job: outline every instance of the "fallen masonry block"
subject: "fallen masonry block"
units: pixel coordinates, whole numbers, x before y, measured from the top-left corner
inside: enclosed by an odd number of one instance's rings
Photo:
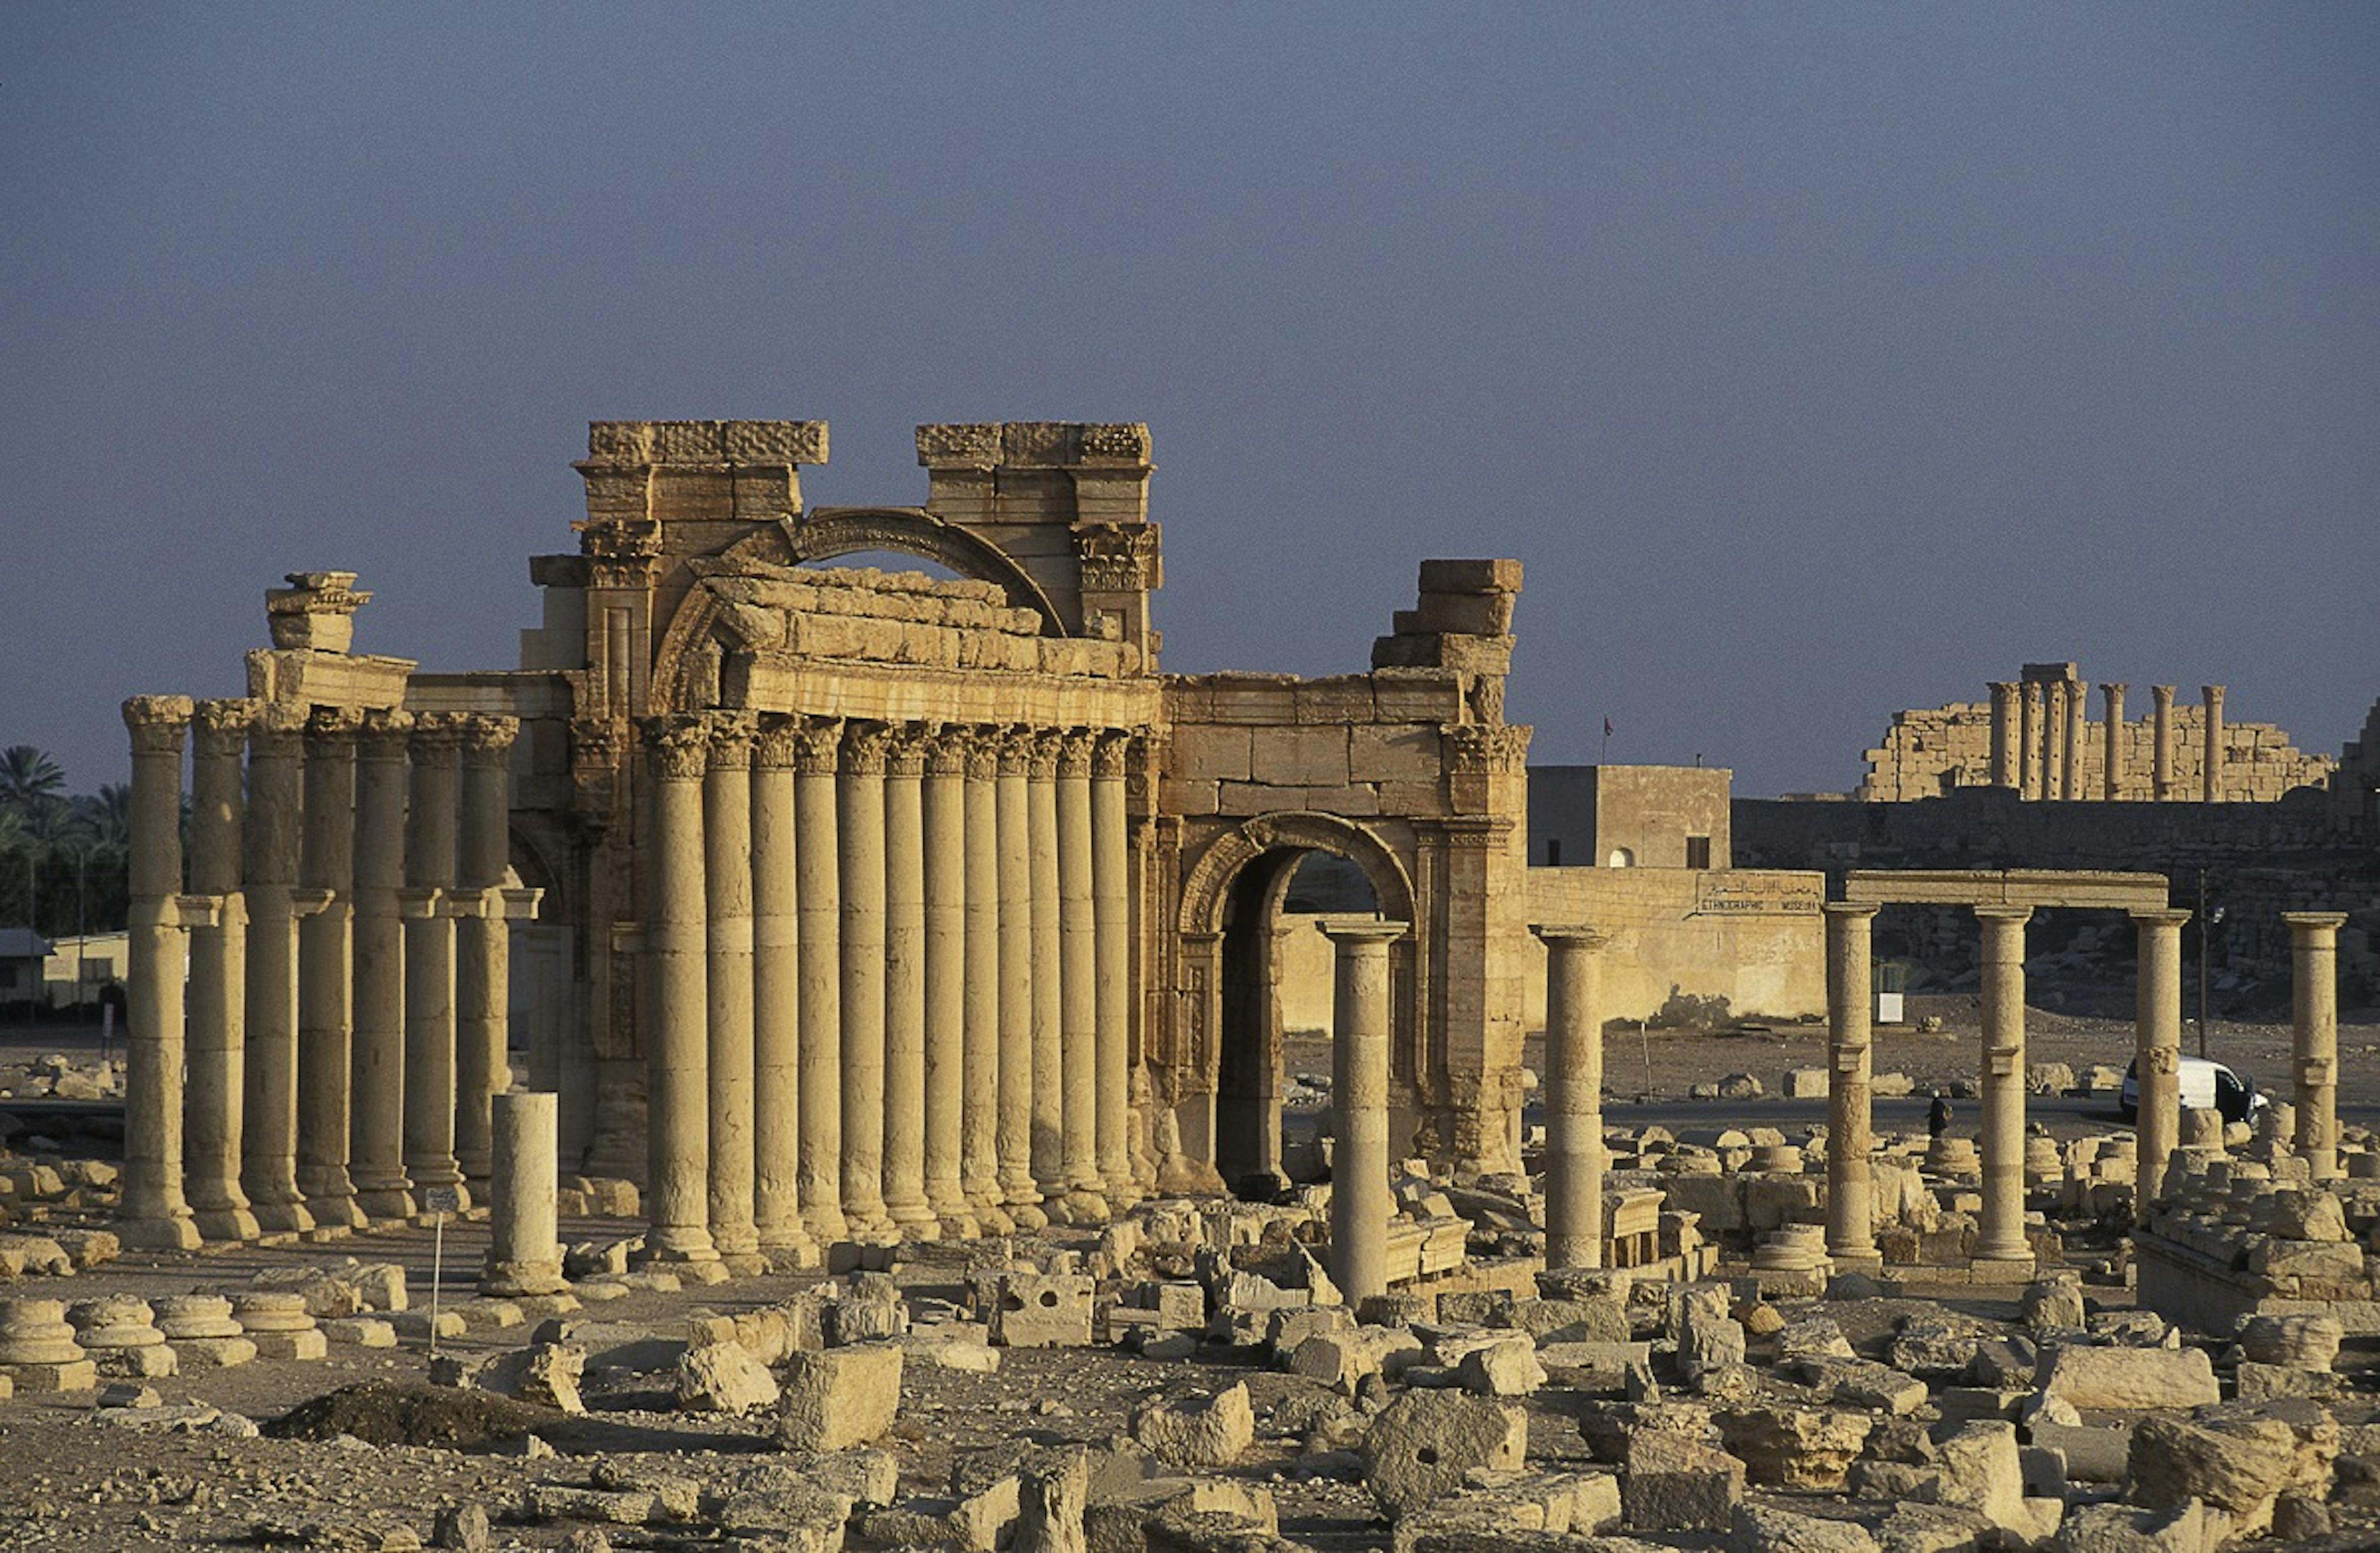
[[[1548,1384],[1572,1389],[1616,1395],[1626,1391],[1628,1371],[1633,1366],[1650,1366],[1651,1343],[1631,1341],[1564,1341],[1541,1344],[1536,1355],[1546,1373]]]
[[[1293,1373],[1318,1381],[1346,1396],[1352,1396],[1365,1376],[1384,1373],[1393,1356],[1420,1353],[1423,1345],[1412,1331],[1402,1328],[1364,1327],[1347,1330],[1323,1332],[1306,1339],[1287,1357],[1286,1367]]]
[[[1092,1341],[1094,1280],[1081,1274],[1048,1274],[1014,1269],[1002,1276],[989,1316],[990,1341],[997,1345],[1017,1348],[1087,1346]]]
[[[1802,1358],[1793,1367],[1800,1378],[1828,1401],[1862,1408],[1879,1410],[1897,1416],[1910,1413],[1929,1401],[1929,1390],[1924,1382],[1885,1365],[1861,1359],[1823,1357]]]
[[[2208,1354],[2203,1350],[2130,1349],[2058,1346],[2045,1354],[2035,1385],[2041,1393],[2061,1399],[2082,1411],[2126,1411],[2193,1407],[2220,1401],[2220,1393]]]
[[[578,1389],[585,1364],[584,1351],[564,1344],[541,1343],[474,1360],[442,1357],[433,1368],[432,1381],[463,1386],[571,1413],[587,1412]]]
[[[1721,1530],[1729,1526],[1745,1482],[1745,1464],[1722,1450],[1689,1435],[1667,1429],[1641,1428],[1629,1437],[1621,1484],[1624,1518],[1632,1528],[1647,1531]]]
[[[642,1323],[556,1317],[541,1322],[532,1334],[533,1341],[566,1342],[585,1352],[589,1367],[645,1371],[672,1371],[687,1348],[686,1323]],[[441,1338],[459,1335],[459,1324],[453,1329],[441,1329]],[[425,1311],[418,1309],[405,1314],[415,1318],[427,1316]],[[406,1331],[405,1317],[398,1317],[399,1332]]]
[[[395,1328],[387,1320],[371,1317],[358,1316],[334,1319],[321,1324],[327,1341],[340,1345],[367,1349],[392,1349],[397,1346],[398,1339]]]
[[[826,1309],[826,1334],[830,1343],[840,1345],[900,1337],[909,1329],[909,1312],[897,1283],[886,1273],[859,1272],[852,1276]]]
[[[738,1343],[723,1342],[688,1349],[679,1362],[674,1376],[674,1392],[680,1406],[690,1410],[736,1413],[773,1406],[780,1398],[780,1387],[769,1368]]]
[[[1112,1494],[1094,1489],[1085,1518],[1086,1541],[1091,1549],[1135,1549],[1156,1545],[1149,1534],[1153,1523],[1188,1516],[1216,1517],[1244,1530],[1269,1536],[1278,1533],[1278,1513],[1272,1496],[1262,1487],[1226,1477],[1160,1477],[1132,1484]]]
[[[1219,1469],[1233,1465],[1254,1439],[1254,1417],[1245,1385],[1239,1383],[1209,1398],[1192,1398],[1158,1401],[1140,1410],[1134,1421],[1134,1438],[1151,1452],[1177,1468]]]
[[[2223,1509],[2194,1500],[2171,1510],[2145,1510],[2117,1502],[2082,1505],[2070,1512],[2060,1532],[2058,1547],[2077,1553],[2210,1553],[2228,1544],[2232,1531],[2231,1518]]]
[[[1445,1500],[1399,1516],[1392,1533],[1391,1549],[1407,1550],[1461,1536],[1478,1540],[1485,1547],[1510,1547],[1504,1539],[1537,1535],[1563,1537],[1586,1537],[1616,1528],[1622,1516],[1618,1477],[1607,1473],[1506,1473],[1483,1471],[1474,1473],[1461,1491]]]
[[[1378,1415],[1364,1437],[1360,1451],[1366,1481],[1378,1503],[1392,1515],[1441,1498],[1475,1469],[1514,1471],[1524,1465],[1527,1439],[1526,1413],[1518,1406],[1451,1391],[1413,1391],[1399,1398]]]
[[[2344,1327],[2336,1317],[2320,1315],[2258,1315],[2244,1320],[2240,1330],[2240,1345],[2247,1359],[2262,1365],[2285,1365],[2305,1370],[2327,1372],[2331,1369],[2344,1340]]]
[[[1524,1335],[1515,1335],[1469,1350],[1462,1358],[1456,1370],[1463,1388],[1477,1395],[1492,1397],[1516,1397],[1532,1395],[1547,1382],[1548,1373],[1538,1359],[1534,1343]]]
[[[2341,1435],[2328,1410],[2312,1401],[2295,1400],[2210,1408],[2191,1418],[2152,1417],[2134,1427],[2128,1458],[2129,1498],[2148,1509],[2175,1510],[2199,1499],[2222,1509],[2232,1517],[2234,1535],[2243,1539],[2257,1536],[2270,1527],[2277,1500],[2283,1493],[2300,1489],[2322,1498],[2327,1492]]]
[[[877,1342],[797,1353],[789,1358],[781,1385],[777,1434],[780,1444],[790,1450],[833,1450],[875,1440],[891,1426],[899,1405],[903,1353],[897,1343]]]
[[[1729,1453],[1743,1462],[1746,1475],[1754,1482],[1778,1486],[1829,1491],[1842,1488],[1851,1463],[1858,1458],[1875,1420],[1866,1413],[1789,1406],[1730,1410],[1717,1416]]]
[[[1730,1553],[1877,1553],[1879,1545],[1876,1536],[1856,1522],[1822,1518],[1776,1507],[1738,1504],[1732,1514],[1727,1546]]]

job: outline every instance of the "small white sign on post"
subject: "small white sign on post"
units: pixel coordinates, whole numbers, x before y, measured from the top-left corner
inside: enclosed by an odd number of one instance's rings
[[[443,1235],[446,1216],[461,1209],[461,1197],[455,1186],[431,1186],[424,1191],[422,1200],[424,1208],[433,1214],[433,1271],[431,1293],[429,1354],[434,1359],[437,1352],[440,1298],[443,1281]]]

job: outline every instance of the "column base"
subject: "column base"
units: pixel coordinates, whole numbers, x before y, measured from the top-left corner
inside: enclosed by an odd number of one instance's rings
[[[1111,1217],[1108,1203],[1098,1190],[1077,1186],[1067,1193],[1065,1201],[1073,1224],[1084,1227],[1099,1227],[1108,1223]]]
[[[674,1271],[686,1267],[716,1264],[720,1256],[707,1231],[697,1226],[665,1229],[656,1226],[648,1231],[646,1248],[640,1260],[641,1265],[663,1267]]]
[[[722,1253],[718,1264],[733,1276],[742,1278],[765,1276],[773,1270],[771,1258],[757,1249]]]
[[[848,1224],[839,1207],[831,1203],[814,1204],[803,1209],[804,1222],[809,1240],[819,1246],[829,1245],[846,1238],[849,1231]]]
[[[270,1201],[251,1197],[250,1207],[261,1234],[301,1234],[310,1231],[315,1226],[315,1219],[306,1204],[299,1200]]]
[[[1829,1246],[1827,1253],[1839,1272],[1858,1272],[1874,1276],[1882,1270],[1883,1259],[1880,1251],[1872,1246],[1842,1248]]]
[[[1005,1212],[1015,1232],[1035,1233],[1048,1227],[1051,1220],[1038,1203],[1012,1201],[1006,1205]]]
[[[555,1295],[568,1292],[569,1286],[558,1259],[540,1261],[508,1261],[490,1266],[477,1284],[480,1294],[506,1298]]]
[[[2029,1253],[2021,1256],[1976,1254],[1968,1265],[1970,1280],[1973,1282],[2015,1283],[2030,1282],[2036,1277],[2037,1259]]]
[[[812,1270],[821,1266],[824,1259],[821,1248],[814,1242],[805,1241],[795,1244],[764,1248],[763,1254],[772,1273],[790,1273]]]
[[[261,1232],[258,1219],[249,1209],[244,1207],[197,1209],[194,1213],[194,1219],[202,1240],[217,1243],[255,1241]]]
[[[200,1231],[187,1209],[177,1214],[170,1213],[163,1217],[120,1220],[115,1229],[121,1245],[128,1249],[177,1251],[196,1251],[201,1244]]]
[[[944,1241],[971,1241],[982,1238],[983,1230],[977,1217],[970,1209],[963,1208],[943,1210],[939,1219],[940,1238]]]
[[[354,1200],[370,1220],[377,1222],[410,1222],[419,1210],[411,1192],[402,1187],[359,1188]]]

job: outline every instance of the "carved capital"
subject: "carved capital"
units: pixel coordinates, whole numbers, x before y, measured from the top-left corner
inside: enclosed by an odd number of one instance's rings
[[[761,770],[790,770],[796,767],[800,739],[800,718],[786,716],[767,716],[759,719],[754,737],[752,762],[755,769]]]
[[[1092,776],[1102,779],[1122,779],[1127,774],[1134,736],[1128,730],[1103,730],[1097,734],[1092,753]]]
[[[1092,751],[1097,736],[1091,730],[1066,730],[1056,737],[1057,758],[1056,772],[1059,776],[1073,779],[1087,779],[1091,775]]]
[[[843,771],[852,775],[880,777],[886,773],[892,737],[892,729],[885,723],[854,720],[844,723],[841,758]]]
[[[415,713],[411,746],[416,765],[453,763],[463,741],[465,714],[443,712]]]
[[[459,732],[460,748],[466,763],[494,764],[505,758],[519,732],[519,721],[512,716],[486,714],[467,714],[462,717]]]
[[[1450,770],[1458,775],[1475,776],[1514,771],[1524,768],[1532,728],[1527,725],[1509,724],[1488,725],[1463,724],[1446,728],[1445,735]]]
[[[365,712],[358,736],[359,757],[368,760],[404,762],[408,757],[417,715],[399,709],[374,709]]]
[[[1082,589],[1092,591],[1147,591],[1161,584],[1158,525],[1101,523],[1078,528],[1075,534]]]
[[[122,705],[122,715],[129,732],[134,754],[180,755],[193,713],[191,698],[168,695],[141,695],[128,698]]]
[[[305,730],[305,747],[309,759],[341,759],[353,758],[365,714],[361,709],[349,707],[316,706],[310,711]]]
[[[988,727],[974,727],[965,732],[965,774],[970,781],[990,781],[997,778],[1001,769],[1003,734],[1002,729]]]
[[[245,749],[249,732],[262,704],[248,698],[211,698],[194,702],[193,720],[196,754],[201,758],[238,758]]]
[[[962,725],[945,725],[937,729],[927,745],[925,770],[929,777],[963,777],[967,774],[972,760],[975,742],[974,730]]]
[[[610,768],[617,763],[621,746],[618,726],[607,718],[580,716],[572,720],[569,729],[573,765],[578,768],[596,767]]]
[[[839,719],[806,717],[796,720],[795,736],[796,748],[795,768],[798,774],[832,776],[839,769],[843,725]]]
[[[698,715],[670,714],[641,719],[641,731],[657,781],[699,781],[708,766],[710,733],[704,719]]]
[[[301,740],[307,719],[306,708],[290,703],[265,703],[255,714],[249,729],[249,748],[252,757],[268,759],[289,759],[297,758],[302,750]]]
[[[752,760],[753,746],[757,732],[754,719],[750,713],[729,711],[706,714],[709,742],[708,769],[720,770],[748,770]]]
[[[1060,752],[1060,735],[1051,731],[1020,726],[1016,735],[1024,749],[1024,759],[1026,775],[1034,781],[1053,781],[1058,773]]]
[[[921,775],[925,770],[930,747],[939,737],[939,726],[929,723],[903,723],[892,728],[888,745],[886,762],[887,775],[914,778]]]

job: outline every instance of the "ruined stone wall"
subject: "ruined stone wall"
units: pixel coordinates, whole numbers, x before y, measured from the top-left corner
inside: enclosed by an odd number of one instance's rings
[[[1994,770],[1991,706],[1970,702],[1895,712],[1878,746],[1863,753],[1869,770],[1854,796],[1866,802],[1905,802],[1937,797],[1949,790],[1989,786]],[[2270,802],[2299,787],[2325,785],[2338,764],[2330,758],[2298,750],[2286,732],[2270,723],[2234,722],[2225,718],[2223,794],[2231,802]],[[2177,700],[2171,718],[2171,797],[2197,800],[2203,790],[2205,713],[2202,705]],[[2119,801],[2154,801],[2155,727],[2144,716],[2128,715],[2122,732]],[[2086,719],[2075,751],[2082,800],[2100,801],[2105,795],[2106,722]]]

